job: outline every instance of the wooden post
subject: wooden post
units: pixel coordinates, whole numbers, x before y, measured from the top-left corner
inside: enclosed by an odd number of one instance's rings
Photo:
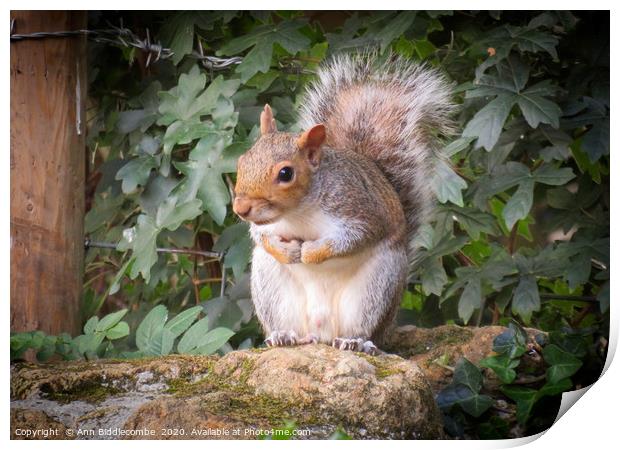
[[[84,106],[86,98],[86,43],[85,36],[16,41],[11,42],[10,68],[11,94],[10,166],[11,170],[10,190],[11,274],[11,331],[41,330],[50,334],[62,332],[77,333],[80,327],[79,306],[82,286],[84,242],[83,232],[85,165],[85,139]],[[87,12],[73,11],[11,11],[11,17],[14,21],[14,33],[23,34],[44,31],[59,31],[85,29],[87,25]]]

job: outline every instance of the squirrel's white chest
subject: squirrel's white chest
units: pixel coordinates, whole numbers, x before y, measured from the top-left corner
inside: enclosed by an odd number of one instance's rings
[[[344,257],[331,258],[319,264],[290,264],[281,266],[288,276],[280,278],[280,289],[287,294],[286,307],[278,311],[283,328],[292,327],[300,335],[311,333],[317,335],[321,342],[330,342],[335,337],[356,335],[357,330],[348,325],[349,318],[360,317],[360,301],[365,295],[364,291],[366,284],[362,280],[370,275],[366,271],[367,262],[372,259],[370,253],[376,251],[371,248],[360,253]],[[275,223],[259,227],[258,231],[280,236],[285,239],[296,239],[304,241],[312,241],[344,232],[345,223],[322,212],[318,211],[297,215]]]

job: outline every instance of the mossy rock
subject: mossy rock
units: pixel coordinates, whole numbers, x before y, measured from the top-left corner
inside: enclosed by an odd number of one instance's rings
[[[141,438],[212,438],[241,439],[256,438],[259,430],[272,430],[282,426],[285,420],[294,421],[298,429],[308,431],[304,438],[327,438],[339,427],[355,438],[439,438],[443,436],[441,417],[428,384],[416,364],[393,355],[371,356],[336,349],[322,344],[257,351],[234,351],[222,357],[171,356],[162,358],[122,361],[102,361],[43,364],[18,364],[12,367],[11,378],[12,408],[16,411],[36,411],[72,430],[87,430],[79,438],[101,438],[100,430],[118,430],[106,437]],[[141,430],[153,430],[153,435],[135,434]],[[12,429],[20,425],[17,419]]]

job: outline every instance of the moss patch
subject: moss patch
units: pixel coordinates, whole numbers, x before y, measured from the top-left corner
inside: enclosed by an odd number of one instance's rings
[[[110,396],[117,395],[123,392],[122,390],[111,386],[106,386],[100,383],[87,382],[89,383],[78,384],[68,389],[55,390],[50,389],[49,385],[42,385],[41,390],[46,398],[62,403],[67,403],[79,400],[91,403],[98,403],[104,400]]]
[[[429,329],[417,329],[413,338],[413,342],[407,342],[402,344],[394,341],[387,349],[393,352],[404,358],[409,358],[416,355],[427,354],[432,357],[432,359],[436,358],[436,350],[440,348],[440,353],[445,353],[445,347],[464,344],[470,341],[474,335],[473,331],[467,328],[454,325],[447,325]]]
[[[404,373],[404,369],[394,367],[394,364],[390,364],[383,359],[373,356],[368,355],[364,353],[357,353],[375,367],[375,375],[377,379],[383,379],[392,375],[396,374],[400,374]]]

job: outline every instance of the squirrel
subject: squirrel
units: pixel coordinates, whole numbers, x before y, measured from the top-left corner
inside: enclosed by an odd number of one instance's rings
[[[393,322],[405,288],[410,261],[416,255],[411,243],[420,227],[432,215],[431,182],[440,134],[450,134],[453,107],[450,85],[436,69],[392,55],[383,63],[375,53],[336,56],[318,70],[318,78],[307,87],[301,110],[302,134],[278,131],[271,107],[266,104],[260,118],[260,138],[238,161],[233,210],[241,219],[250,223],[250,234],[255,244],[251,265],[251,293],[257,316],[265,332],[267,346],[283,346],[322,342],[340,349],[376,354]]]

